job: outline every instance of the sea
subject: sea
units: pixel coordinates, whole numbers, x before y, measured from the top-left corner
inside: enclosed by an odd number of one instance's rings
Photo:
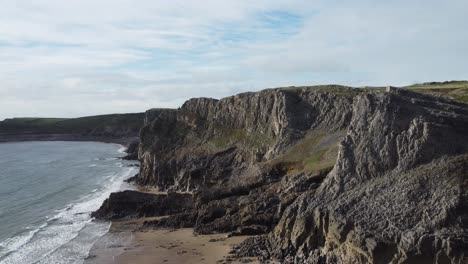
[[[111,223],[93,220],[89,214],[98,209],[111,192],[133,188],[122,181],[138,173],[134,162],[118,159],[124,155],[124,149],[121,145],[92,142],[26,142],[22,143],[0,143],[0,264],[16,264],[41,263],[50,264],[83,263],[94,243],[109,230]]]

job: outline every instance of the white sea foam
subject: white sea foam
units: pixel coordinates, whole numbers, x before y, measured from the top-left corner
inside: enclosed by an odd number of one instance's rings
[[[135,173],[135,168],[124,168],[121,173],[107,177],[100,188],[94,190],[89,194],[83,197],[76,202],[67,206],[63,209],[48,217],[47,222],[41,226],[24,234],[8,239],[0,243],[0,264],[47,263],[82,263],[83,259],[87,256],[93,244],[103,235],[108,231],[110,225],[106,223],[92,221],[90,213],[98,209],[101,204],[111,193],[120,190],[124,180]]]
[[[46,227],[48,223],[44,224],[38,228],[29,231],[20,235],[19,235],[5,240],[1,242],[0,243],[0,256],[2,256],[14,251],[18,249],[31,240],[36,233],[42,228]]]
[[[122,153],[126,153],[125,152],[127,148],[125,146],[121,145],[120,144],[120,149],[119,147],[118,152]]]

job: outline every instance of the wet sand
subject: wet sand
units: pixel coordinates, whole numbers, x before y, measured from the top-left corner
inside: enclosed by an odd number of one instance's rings
[[[128,221],[114,222],[110,232],[104,236],[98,241],[90,252],[90,256],[85,262],[85,264],[105,264],[109,263],[126,264],[134,263],[137,264],[145,264],[149,263],[154,264],[164,263],[168,264],[201,263],[260,263],[254,259],[244,258],[241,260],[237,260],[230,254],[232,246],[241,242],[247,238],[246,236],[227,238],[226,234],[204,235],[193,236],[193,229],[161,230],[148,230],[140,231],[136,228],[144,221],[150,219],[138,219],[140,220]]]

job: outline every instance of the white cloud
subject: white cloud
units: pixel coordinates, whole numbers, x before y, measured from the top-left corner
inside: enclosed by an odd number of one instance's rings
[[[235,0],[180,1],[80,0],[60,1],[56,0],[16,1],[0,0],[0,118],[16,116],[77,116],[118,112],[133,112],[155,107],[177,107],[186,99],[196,96],[222,97],[238,92],[278,86],[326,83],[340,83],[354,85],[406,84],[417,81],[466,79],[468,51],[466,44],[468,37],[467,21],[468,3],[462,0],[442,1],[346,1],[264,0],[255,1]]]

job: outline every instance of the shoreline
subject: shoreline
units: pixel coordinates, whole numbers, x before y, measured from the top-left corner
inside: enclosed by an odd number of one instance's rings
[[[51,171],[52,175],[60,176],[65,170],[68,175],[74,175],[77,180],[81,181],[81,174],[87,181],[85,186],[69,193],[66,188],[61,188],[65,183],[54,189],[38,189],[46,191],[40,193],[54,192],[54,194],[64,193],[63,197],[64,202],[51,202],[40,196],[36,204],[45,205],[44,213],[37,215],[26,215],[24,222],[20,221],[11,234],[7,233],[2,239],[0,263],[27,263],[34,258],[51,259],[54,264],[61,258],[65,258],[69,253],[72,260],[79,264],[89,255],[89,251],[100,237],[109,231],[110,223],[103,223],[91,222],[90,214],[100,206],[104,200],[108,198],[110,193],[128,189],[132,190],[136,187],[124,181],[139,171],[134,165],[135,161],[120,161],[119,157],[124,155],[126,147],[117,143],[90,142],[74,144],[65,141],[61,143],[50,142],[51,149],[66,143],[66,149],[69,153],[76,149],[82,149],[81,145],[90,145],[91,150],[80,152],[75,162],[73,158],[75,155],[63,156],[70,160],[68,164],[60,161],[61,167]],[[39,150],[49,149],[49,145],[44,145],[38,141]],[[5,146],[4,152],[9,154],[14,147]],[[68,165],[83,169],[67,171]],[[41,160],[44,167],[51,163]],[[32,149],[29,144],[20,149]],[[25,199],[25,205],[34,203]],[[52,155],[51,162],[57,161]],[[11,142],[4,145],[15,144],[18,142]],[[29,160],[32,156],[24,156]],[[60,151],[57,155],[62,158]],[[37,152],[40,156],[43,151]],[[29,223],[27,219],[33,219]],[[35,220],[34,224],[28,224]],[[109,144],[106,148],[104,144]],[[24,181],[26,186],[30,186]]]
[[[129,263],[148,264],[175,264],[194,263],[207,264],[216,263],[220,264],[235,263],[251,263],[255,264],[260,263],[256,258],[239,258],[233,254],[233,247],[239,244],[251,236],[228,236],[228,233],[223,233],[204,235],[195,235],[192,228],[175,228],[155,229],[143,226],[146,221],[159,220],[170,216],[149,217],[144,217],[122,220],[110,220],[110,226],[108,231],[95,242],[88,253],[88,257],[83,262],[83,264],[125,264]],[[130,187],[134,190],[141,193],[160,194],[168,194],[146,186],[130,183],[127,188],[123,187],[118,192],[126,190]],[[106,221],[93,219],[93,221]]]
[[[144,264],[151,263],[259,263],[255,258],[236,259],[231,253],[232,247],[244,241],[248,236],[227,237],[227,234],[193,235],[193,228],[171,229],[142,229],[143,222],[157,219],[162,217],[151,217],[126,220],[110,221],[109,230],[96,240],[90,249],[82,263],[88,264],[97,263],[140,263]],[[127,153],[128,145],[132,138],[116,140],[83,137],[77,138],[51,137],[37,138],[29,138],[28,140],[10,139],[6,141],[0,135],[0,144],[4,143],[62,141],[67,142],[90,142],[116,144],[121,148],[117,152]],[[120,192],[126,190],[133,190],[144,193],[161,194],[150,187],[127,183],[124,178],[119,189],[113,192]]]
[[[107,238],[113,237],[110,241],[115,240],[115,237],[109,233],[113,232],[113,228],[114,224],[111,220],[108,230],[92,244],[90,248],[86,258],[82,262],[83,264],[87,262],[90,257],[92,252],[96,245]],[[138,190],[138,186],[134,184],[127,182],[127,180],[133,177],[134,172],[129,174],[126,178],[122,179],[120,183],[120,187],[113,192],[121,192],[127,190]],[[101,141],[90,141],[83,140],[74,142],[91,142],[108,144],[112,144],[116,145],[120,148],[116,151],[122,154],[126,155],[130,154],[127,152],[130,139],[127,143],[121,142],[108,142],[100,140]],[[132,238],[132,233],[123,233],[116,241],[127,243],[130,243]],[[116,248],[113,243],[110,248]],[[138,166],[140,164],[138,160],[130,160],[138,162]],[[91,218],[91,221],[96,221],[95,219]],[[126,156],[118,158],[122,159]],[[108,195],[105,199],[109,199]],[[112,261],[108,263],[114,263],[112,259]],[[70,140],[65,140],[66,142]]]
[[[198,235],[193,235],[193,228],[171,229],[143,229],[141,224],[145,221],[158,219],[155,217],[150,218],[142,218],[130,220],[116,221],[112,221],[109,231],[96,242],[91,249],[84,264],[108,264],[113,263],[117,264],[132,263],[146,264],[169,263],[236,263],[260,263],[254,258],[247,258],[237,259],[230,253],[233,246],[238,244],[245,240],[249,236],[243,236],[227,237],[227,234]]]

